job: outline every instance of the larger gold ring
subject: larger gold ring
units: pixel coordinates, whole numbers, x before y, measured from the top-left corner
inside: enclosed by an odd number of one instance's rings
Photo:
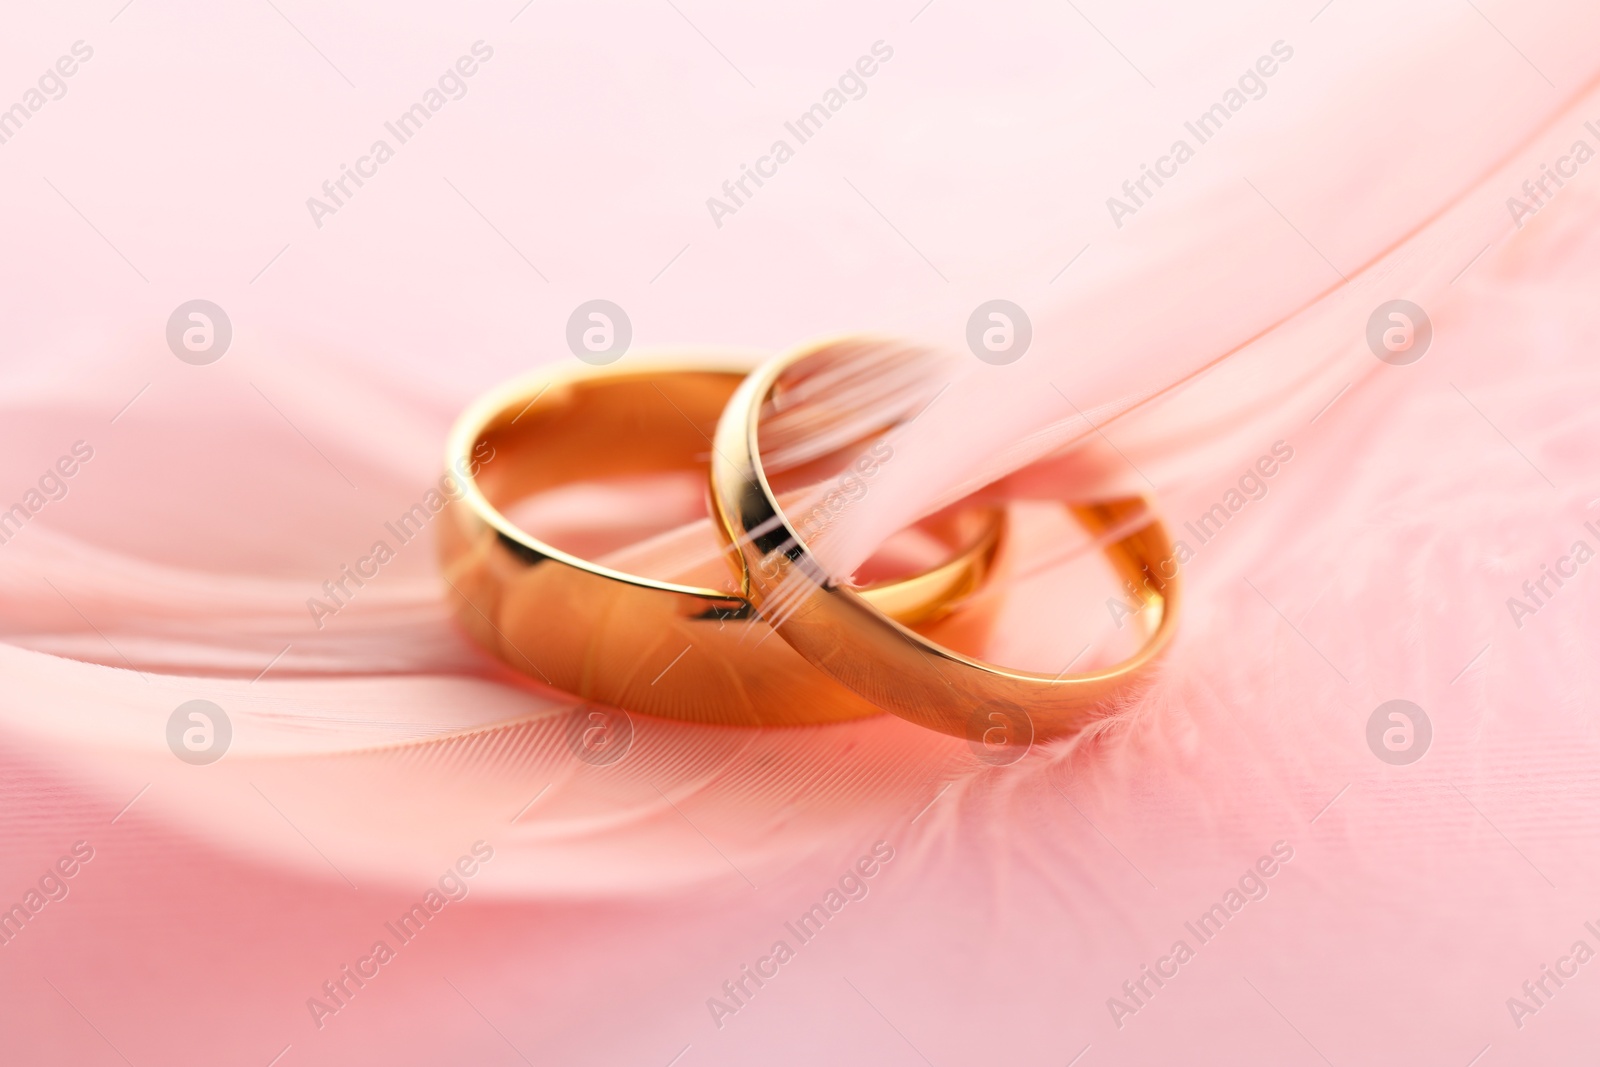
[[[556,486],[610,476],[681,470],[705,473],[711,434],[727,401],[759,358],[743,354],[662,354],[605,367],[574,363],[541,369],[489,392],[461,416],[448,439],[446,466],[461,480],[461,493],[451,501],[439,538],[442,566],[464,627],[483,645],[518,671],[588,700],[646,714],[730,725],[787,725],[841,721],[881,713],[881,709],[819,673],[763,626],[739,625],[755,616],[751,604],[735,591],[645,578],[580,558],[531,535],[506,517],[503,507]],[[863,591],[863,596],[908,622],[930,618],[980,584],[1001,538],[1004,513],[994,510],[973,524],[951,560],[924,572]],[[717,537],[708,530],[706,552],[714,573],[724,570]]]
[[[736,550],[742,592],[760,609],[772,608],[765,619],[806,660],[865,699],[918,724],[983,745],[1026,749],[1031,742],[1070,735],[1116,708],[1149,681],[1153,666],[1172,639],[1180,592],[1172,545],[1164,528],[1140,497],[1073,507],[1074,514],[1095,533],[1106,535],[1109,560],[1144,602],[1141,617],[1150,621],[1148,636],[1136,655],[1108,669],[1064,677],[1003,668],[942,647],[886,616],[854,590],[830,580],[780,506],[761,463],[760,419],[781,377],[800,362],[863,341],[847,340],[799,349],[769,363],[748,377],[731,399],[716,431],[711,476],[713,508],[724,537]]]

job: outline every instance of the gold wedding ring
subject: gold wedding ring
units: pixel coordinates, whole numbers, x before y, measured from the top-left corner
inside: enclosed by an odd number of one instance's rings
[[[865,700],[930,729],[966,738],[978,749],[1010,748],[1018,758],[1031,742],[1069,735],[1115,710],[1150,682],[1154,665],[1173,637],[1180,588],[1170,537],[1143,499],[1135,497],[1072,507],[1074,515],[1106,543],[1107,556],[1120,577],[1132,583],[1147,627],[1146,641],[1132,657],[1108,669],[1075,675],[1055,676],[1005,668],[942,647],[884,614],[859,592],[831,581],[783,510],[763,468],[760,433],[762,417],[785,372],[812,357],[827,358],[860,341],[846,340],[802,348],[765,365],[747,377],[732,397],[717,428],[711,462],[712,508],[723,535],[736,551],[741,591],[802,657]]]
[[[481,644],[519,671],[590,701],[653,715],[729,725],[790,725],[847,720],[880,713],[882,709],[819,672],[757,620],[751,604],[739,591],[647,578],[580,558],[528,534],[503,514],[513,503],[552,489],[590,480],[681,471],[705,472],[718,416],[756,361],[751,355],[666,354],[608,366],[568,364],[544,368],[489,392],[461,416],[448,439],[446,468],[460,477],[461,493],[450,501],[440,537],[441,561],[463,625]],[[861,590],[858,597],[908,624],[932,619],[981,584],[1001,539],[1004,517],[1001,509],[980,509],[963,524],[951,559],[920,574]],[[705,557],[717,576],[728,572],[716,534],[707,529]]]

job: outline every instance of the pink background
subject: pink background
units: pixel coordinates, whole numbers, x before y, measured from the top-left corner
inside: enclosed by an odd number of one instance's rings
[[[1505,602],[1600,520],[1594,165],[1519,230],[1504,203],[1596,120],[1596,13],[1568,3],[1252,4],[822,6],[784,12],[715,3],[380,5],[118,1],[12,12],[0,37],[1,107],[82,39],[95,54],[0,150],[3,232],[0,508],[80,439],[95,456],[0,553],[0,904],[17,900],[80,839],[95,856],[0,954],[5,1047],[18,1062],[123,1063],[818,1063],[1579,1063],[1588,1054],[1600,980],[1590,963],[1519,1029],[1505,1002],[1599,922],[1593,564],[1517,628]],[[430,545],[413,545],[321,631],[303,603],[436,480],[445,429],[472,396],[530,366],[561,359],[570,310],[598,296],[627,308],[638,346],[735,345],[771,351],[836,331],[916,335],[955,353],[968,377],[854,530],[862,546],[940,498],[1019,463],[1001,449],[1029,435],[1085,436],[1045,389],[1057,381],[1088,411],[1131,414],[1071,462],[1086,491],[1149,487],[1174,525],[1205,511],[1279,438],[1296,457],[1190,566],[1182,632],[1153,693],[1096,734],[997,769],[895,718],[797,731],[731,731],[640,719],[637,747],[613,772],[575,766],[557,740],[570,701],[513,679],[452,626]],[[1148,207],[1116,229],[1104,201],[1280,38],[1296,55]],[[425,932],[320,1030],[305,1002],[480,838],[496,855]],[[304,203],[481,38],[495,56],[338,214],[314,226]],[[715,227],[704,203],[880,39],[895,56],[744,208]],[[706,1004],[880,839],[896,856],[740,1013],[716,1026]],[[1117,1027],[1106,1004],[1280,840],[1295,858],[1136,1015]],[[1068,661],[1102,608],[1066,579],[1020,601],[992,654]],[[1030,309],[1035,348],[1009,375],[970,365],[962,334],[972,307],[1000,295]],[[1389,368],[1362,340],[1370,309],[1397,296],[1426,306],[1436,337],[1420,364]],[[225,706],[235,726],[229,755],[207,768],[174,760],[163,734],[173,707],[197,697]],[[172,308],[198,297],[227,309],[233,346],[208,368],[175,360],[163,335]],[[1368,715],[1394,697],[1424,706],[1435,735],[1421,762],[1390,767],[1366,747]],[[1232,353],[1217,372],[1159,405],[1141,399]]]

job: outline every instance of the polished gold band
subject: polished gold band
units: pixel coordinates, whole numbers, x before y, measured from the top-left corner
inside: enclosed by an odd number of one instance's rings
[[[799,349],[767,364],[747,378],[732,397],[718,425],[712,457],[712,506],[724,537],[736,550],[742,590],[758,610],[769,607],[768,622],[809,662],[868,701],[923,726],[983,744],[1013,745],[1069,735],[1113,710],[1149,682],[1156,661],[1172,639],[1180,588],[1170,538],[1141,497],[1074,506],[1073,512],[1093,533],[1111,538],[1106,552],[1120,576],[1130,580],[1144,603],[1141,618],[1150,621],[1147,639],[1135,655],[1111,668],[1078,675],[1052,676],[1000,667],[944,648],[889,618],[856,591],[823,578],[824,571],[782,511],[763,468],[760,449],[761,416],[784,373],[809,357],[825,355],[832,344]]]
[[[491,391],[465,412],[450,434],[446,467],[460,476],[462,493],[451,502],[440,536],[441,561],[463,625],[479,642],[517,670],[585,699],[647,714],[730,725],[790,725],[837,721],[877,714],[881,709],[818,672],[756,620],[750,602],[735,591],[649,579],[579,558],[530,535],[505,517],[502,508],[547,489],[589,479],[680,470],[704,471],[717,418],[757,359],[749,355],[696,353],[637,356],[608,367],[574,363],[545,368]],[[1002,536],[1003,514],[995,509],[947,562],[909,578],[861,591],[863,597],[911,624],[935,616],[980,585]],[[713,561],[719,545],[708,535],[707,551]]]

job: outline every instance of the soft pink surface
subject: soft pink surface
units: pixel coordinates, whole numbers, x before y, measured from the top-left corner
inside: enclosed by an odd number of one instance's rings
[[[95,856],[0,954],[6,1062],[157,1063],[699,1063],[1350,1064],[1584,1063],[1600,993],[1593,963],[1518,1028],[1505,1002],[1600,922],[1593,564],[1518,629],[1504,603],[1600,521],[1599,163],[1518,231],[1503,202],[1600,118],[1600,14],[1578,3],[1272,5],[829,8],[776,12],[730,4],[345,6],[112,0],[98,9],[11,14],[0,42],[1,105],[82,38],[95,55],[0,152],[5,203],[0,508],[80,439],[95,456],[0,554],[1,903],[10,903],[81,839]],[[571,702],[520,683],[451,625],[429,543],[414,542],[320,631],[304,603],[433,483],[448,422],[476,393],[530,365],[560,359],[570,309],[599,295],[627,308],[639,347],[689,342],[765,349],[851,329],[917,336],[953,353],[961,379],[918,424],[835,545],[845,569],[906,518],[1065,441],[1085,440],[1062,464],[1085,492],[1148,489],[1175,526],[1202,514],[1279,438],[1295,457],[1189,566],[1183,629],[1155,691],[1104,730],[1001,769],[979,767],[964,744],[887,717],[830,729],[737,732],[641,719],[634,751],[610,770],[574,763],[561,740]],[[1295,57],[1140,213],[1114,229],[1105,200],[1280,38]],[[895,57],[744,209],[714,227],[703,203],[880,38]],[[470,889],[321,1028],[305,1005],[480,838],[496,850]],[[495,56],[338,214],[314,228],[303,203],[480,38]],[[1069,573],[1035,578],[995,636],[993,657],[1069,661],[1105,613]],[[717,1025],[706,1005],[879,840],[895,857],[742,1011]],[[1280,840],[1294,859],[1135,1016],[1115,1022],[1106,1005]],[[972,306],[1001,295],[1030,309],[1035,347],[1012,367],[974,365],[962,336]],[[1416,366],[1379,364],[1361,336],[1372,307],[1401,295],[1428,308],[1436,339]],[[163,735],[173,707],[200,696],[225,706],[236,730],[228,756],[207,768],[174,760]],[[174,360],[162,335],[171,308],[201,296],[228,309],[234,347],[209,368]],[[1392,768],[1366,749],[1367,716],[1396,696],[1424,706],[1436,736],[1419,764]],[[1140,406],[1225,355],[1213,373]],[[1051,382],[1107,432],[1087,430]]]

